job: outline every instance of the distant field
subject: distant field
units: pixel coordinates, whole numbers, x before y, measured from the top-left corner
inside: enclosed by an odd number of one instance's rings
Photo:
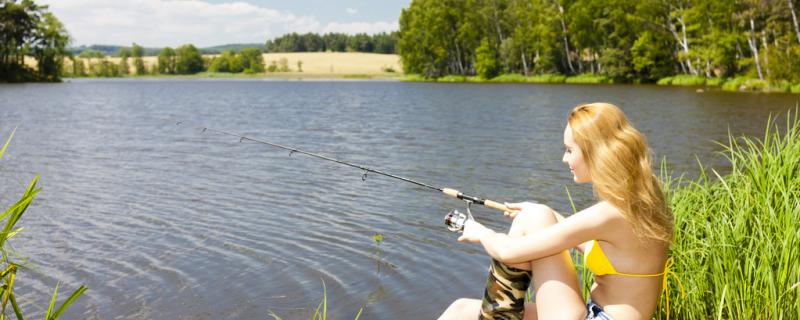
[[[269,66],[274,60],[277,64],[282,58],[287,59],[290,72],[265,73],[265,77],[282,77],[297,78],[302,77],[323,78],[328,76],[338,78],[350,76],[383,77],[395,77],[403,75],[399,56],[394,54],[384,54],[349,52],[345,53],[339,52],[310,52],[308,53],[273,53],[263,54],[265,66]],[[157,63],[157,57],[143,57],[144,61],[148,69]],[[109,56],[108,60],[118,64],[121,59]],[[298,61],[302,61],[302,72],[298,71]],[[65,61],[65,68],[71,68],[71,62]],[[129,59],[129,65],[132,71],[132,59]],[[386,72],[387,69],[393,69],[394,73]],[[204,57],[213,57],[217,55],[204,55]],[[35,64],[30,59],[27,64]]]

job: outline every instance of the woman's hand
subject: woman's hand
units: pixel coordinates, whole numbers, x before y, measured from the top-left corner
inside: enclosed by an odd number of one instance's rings
[[[516,217],[516,215],[526,209],[532,208],[538,205],[540,205],[539,204],[531,202],[522,202],[518,203],[504,203],[504,205],[510,210],[504,212],[504,216],[506,216],[512,218]]]
[[[480,243],[482,237],[489,233],[493,232],[491,230],[479,223],[474,220],[470,220],[466,221],[464,225],[464,230],[462,234],[458,239],[459,242],[463,242]]]

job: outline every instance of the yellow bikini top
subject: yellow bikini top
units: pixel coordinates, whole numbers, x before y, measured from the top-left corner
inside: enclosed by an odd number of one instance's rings
[[[638,277],[651,277],[664,275],[667,271],[668,265],[665,269],[664,272],[656,274],[632,274],[617,272],[601,248],[597,240],[593,240],[584,254],[584,265],[592,272],[596,275],[616,275]]]
[[[652,277],[664,275],[662,282],[662,287],[666,292],[666,301],[667,305],[666,311],[668,320],[670,311],[669,302],[669,289],[667,281],[668,276],[672,275],[676,280],[679,286],[682,295],[685,295],[683,287],[676,275],[670,269],[673,264],[673,260],[671,257],[666,260],[664,271],[657,274],[631,274],[619,272],[615,269],[601,248],[597,240],[593,240],[585,251],[584,254],[584,264],[590,271],[596,275],[617,275],[635,277]]]

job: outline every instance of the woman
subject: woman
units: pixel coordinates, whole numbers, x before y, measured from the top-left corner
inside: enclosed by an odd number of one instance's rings
[[[672,214],[666,205],[659,181],[652,172],[649,150],[644,136],[632,126],[619,108],[608,103],[593,103],[576,106],[569,114],[564,136],[565,153],[562,160],[568,165],[576,183],[591,183],[598,203],[565,219],[547,206],[530,203],[506,204],[511,211],[505,213],[514,219],[508,234],[497,233],[474,221],[467,222],[459,241],[479,243],[493,259],[483,301],[474,299],[457,299],[439,319],[579,319],[630,320],[649,319],[656,308],[667,272],[667,253],[673,234]],[[589,301],[583,301],[575,269],[567,250],[573,247],[584,253],[586,264],[595,275]],[[536,303],[525,303],[523,297],[532,277]]]

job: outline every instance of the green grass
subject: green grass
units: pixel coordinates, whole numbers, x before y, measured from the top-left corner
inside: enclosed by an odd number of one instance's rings
[[[726,91],[764,92],[785,92],[800,93],[800,84],[792,84],[786,81],[775,81],[761,80],[743,76],[730,79],[722,85],[722,89]]]
[[[527,77],[527,81],[533,83],[564,83],[567,77],[568,76],[557,74],[546,74],[542,75],[538,75]]]
[[[705,85],[707,80],[704,76],[686,75],[677,75],[671,78],[670,85],[685,86],[698,86]]]
[[[448,75],[435,79],[436,82],[467,82],[468,80],[466,76],[454,75]]]
[[[495,82],[514,83],[518,83],[527,82],[527,78],[523,75],[519,74],[503,74],[489,80],[487,81],[490,82]]]
[[[670,297],[673,319],[800,319],[800,181],[800,120],[796,111],[787,118],[786,131],[782,134],[775,129],[774,123],[769,123],[763,138],[731,138],[723,147],[723,153],[732,165],[731,173],[723,176],[713,169],[702,168],[701,177],[692,181],[665,179],[669,202],[675,216],[676,237],[671,254],[675,261],[675,270],[685,289],[686,296],[682,298],[676,283],[670,283]],[[665,306],[662,302],[655,318],[662,319],[666,317]]]
[[[605,76],[600,75],[584,74],[573,76],[565,78],[565,83],[576,84],[606,84],[613,83],[612,79]]]

